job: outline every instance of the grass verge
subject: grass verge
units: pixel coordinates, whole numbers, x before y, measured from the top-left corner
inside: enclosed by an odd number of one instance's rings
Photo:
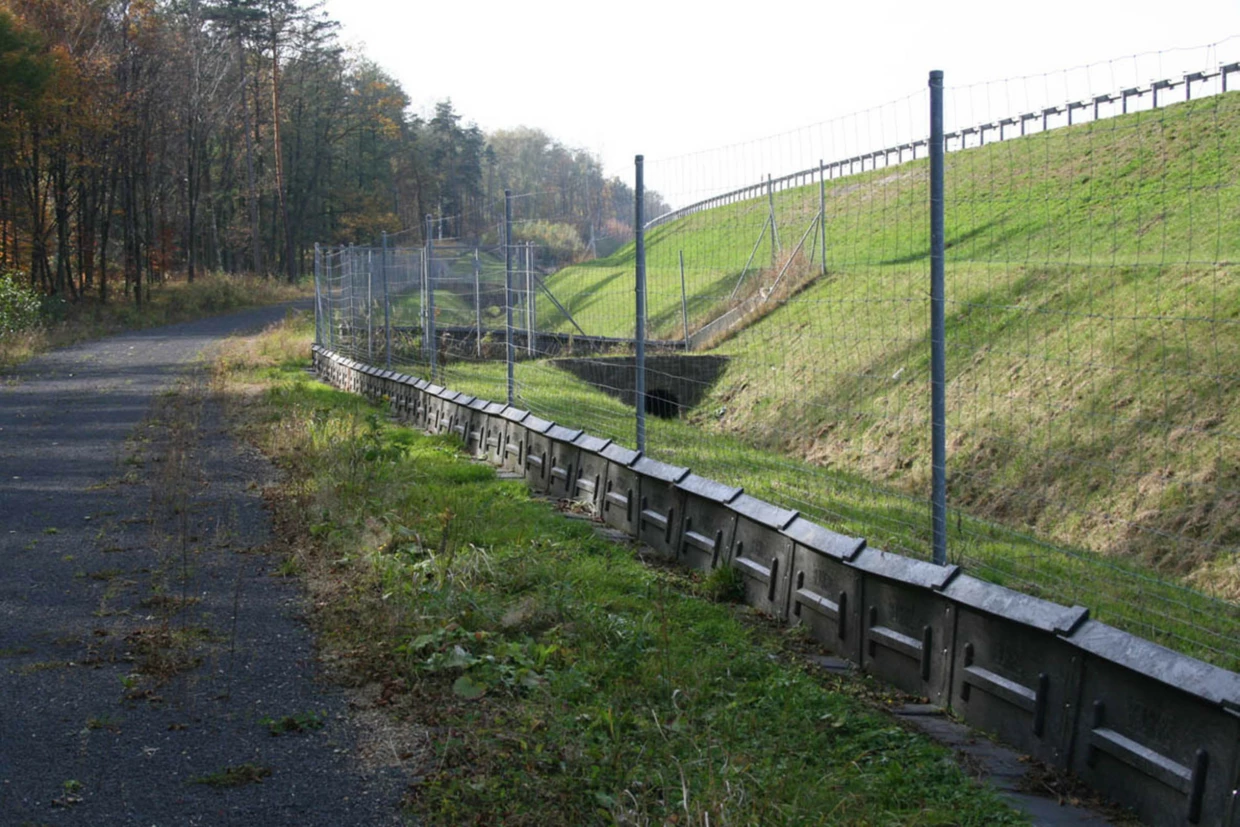
[[[384,684],[384,701],[411,725],[433,732],[434,748],[407,800],[410,812],[428,823],[582,824],[723,823],[998,824],[1022,822],[991,793],[968,779],[948,752],[784,656],[787,635],[744,620],[746,612],[701,597],[719,584],[703,587],[679,573],[644,567],[626,547],[605,541],[584,521],[566,518],[513,482],[462,458],[452,443],[389,424],[380,409],[307,378],[308,326],[288,323],[226,347],[217,363],[217,379],[233,401],[248,436],[287,472],[273,496],[277,525],[313,602],[325,658],[348,681]]]

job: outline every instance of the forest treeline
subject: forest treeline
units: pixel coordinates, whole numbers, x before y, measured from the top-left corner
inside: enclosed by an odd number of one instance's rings
[[[191,279],[207,270],[272,274],[295,281],[311,267],[314,243],[372,243],[383,233],[402,233],[400,244],[422,243],[428,214],[438,217],[432,232],[496,242],[503,218],[503,189],[538,193],[525,223],[557,238],[574,257],[591,255],[599,238],[622,240],[631,233],[633,190],[618,178],[606,178],[597,158],[527,126],[486,134],[443,100],[429,118],[414,114],[402,85],[369,58],[340,44],[338,26],[319,6],[291,0],[0,0],[0,270],[21,270],[37,290],[72,300],[88,295],[108,301],[109,290],[143,301],[139,287],[182,271]]]

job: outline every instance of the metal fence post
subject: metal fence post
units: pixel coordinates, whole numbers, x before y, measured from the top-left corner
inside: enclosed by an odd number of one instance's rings
[[[427,215],[426,266],[427,317],[426,326],[429,357],[430,379],[434,381],[437,371],[437,345],[435,331],[435,298],[433,245],[432,234],[432,216]]]
[[[505,259],[505,301],[506,323],[507,405],[513,405],[515,396],[515,382],[514,371],[515,353],[513,337],[513,287],[512,214],[512,199],[510,190],[505,189],[505,216],[504,235]]]
[[[321,281],[322,258],[321,249],[319,243],[315,241],[313,257],[315,293],[315,344],[322,346],[324,340],[321,333],[323,312],[322,305]]]
[[[778,249],[780,245],[777,230],[775,211],[773,183],[772,176],[768,173],[767,187],[769,208],[769,218],[771,230],[771,255],[772,267],[776,266]]]
[[[821,273],[824,277],[827,273],[826,258],[827,251],[826,240],[825,215],[825,178],[826,168],[824,162],[820,159],[819,173],[820,185],[819,199],[820,203],[819,224],[821,243]]]
[[[336,351],[335,313],[335,303],[331,294],[331,287],[330,262],[326,267],[327,272],[325,280],[328,286],[327,319],[327,334],[329,350]]]
[[[476,356],[481,359],[482,354],[481,341],[483,336],[482,321],[482,314],[480,300],[480,261],[478,247],[475,248],[474,263],[475,311],[476,319]]]
[[[644,227],[644,157],[638,154],[635,158],[636,179],[635,184],[635,292],[636,296],[635,319],[635,398],[636,420],[636,447],[639,452],[646,453],[646,429],[645,410],[646,406],[645,357],[646,273]]]
[[[945,378],[945,213],[944,180],[943,109],[943,71],[935,70],[930,73],[930,156],[931,328],[932,370],[931,385],[932,453],[932,545],[934,562],[944,566],[947,561],[946,465]]]
[[[534,311],[533,306],[534,298],[532,290],[531,265],[532,243],[527,240],[524,245],[525,296],[525,308],[527,343],[527,354],[532,357],[535,353],[534,338]]]
[[[683,250],[679,250],[679,262],[682,299],[682,314],[684,334],[684,348],[687,354],[690,348],[690,341],[689,324],[687,312],[687,298],[684,259]]]
[[[356,356],[355,335],[357,324],[357,318],[355,297],[354,246],[350,242],[347,252],[347,257],[345,258],[348,289],[349,293],[348,328],[349,339],[348,344],[351,358]]]
[[[391,369],[391,334],[390,301],[388,274],[388,240],[386,230],[382,235],[381,267],[384,304],[385,356],[385,367]]]
[[[366,272],[367,282],[366,305],[367,337],[367,356],[368,362],[373,362],[373,252],[372,248],[367,248],[367,263]]]

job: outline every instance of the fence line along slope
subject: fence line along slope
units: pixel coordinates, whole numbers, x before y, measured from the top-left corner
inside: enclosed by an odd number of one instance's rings
[[[1240,208],[1234,194],[1240,155],[1240,95],[1229,93],[952,152],[946,159],[950,554],[988,578],[1064,602],[1090,605],[1096,616],[1226,666],[1240,666],[1240,572],[1235,551],[1240,538],[1240,409],[1233,403],[1240,385],[1240,287],[1232,272],[1240,243]],[[887,548],[925,558],[929,550],[928,167],[921,159],[715,207],[658,225],[647,234],[648,334],[668,360],[648,368],[647,388],[665,395],[667,419],[651,419],[648,453],[746,489]],[[527,337],[513,368],[516,403],[546,417],[632,444],[632,395],[621,376],[634,332],[632,243],[607,257],[566,266],[539,241],[528,265],[518,222],[510,250],[516,260],[514,333]],[[443,340],[439,382],[493,399],[505,400],[504,306],[488,303],[482,332],[468,348]],[[670,198],[682,173],[673,161],[649,166],[649,184]],[[525,221],[556,225],[555,205],[528,197]],[[414,333],[415,346],[395,355],[398,364],[424,363],[425,343]],[[503,285],[504,248],[491,258],[491,284]],[[477,310],[466,295],[458,324],[477,325]],[[581,346],[590,337],[617,339],[606,352]],[[576,360],[597,366],[570,371],[562,359],[576,347]],[[437,285],[435,302],[452,304],[452,290]],[[718,357],[716,369],[702,369],[704,357]]]

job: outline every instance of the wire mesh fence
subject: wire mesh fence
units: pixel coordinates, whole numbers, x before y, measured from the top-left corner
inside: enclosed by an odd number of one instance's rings
[[[417,229],[420,239],[319,251],[319,342],[357,358],[423,374],[455,390],[515,405],[730,484],[890,551],[929,560],[934,555],[931,298],[931,149],[945,148],[943,346],[947,558],[989,580],[1064,603],[1087,605],[1095,617],[1228,668],[1240,668],[1240,410],[1230,402],[1240,387],[1239,201],[1240,97],[1232,92],[1240,65],[1224,61],[1230,42],[1196,52],[1159,53],[1047,75],[945,90],[943,140],[931,141],[928,89],[850,116],[763,140],[641,165],[640,250],[632,230],[601,219],[597,198],[560,182],[489,205],[487,215],[508,217],[466,239],[444,235],[442,220]],[[1152,82],[1175,59],[1199,68]]]

